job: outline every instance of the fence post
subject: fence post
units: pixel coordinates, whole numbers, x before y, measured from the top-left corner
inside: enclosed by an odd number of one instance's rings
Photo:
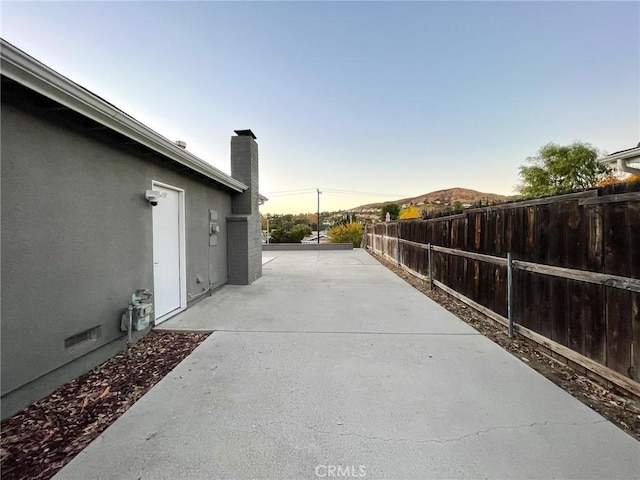
[[[396,253],[397,267],[400,267],[400,225],[398,222],[396,225],[397,238],[396,241]]]
[[[432,247],[431,243],[428,243],[428,270],[430,286],[430,290],[434,289],[433,275],[432,262]]]
[[[512,257],[510,252],[507,253],[507,271],[508,293],[508,334],[511,339],[514,335],[513,330],[513,323],[514,325],[513,316],[513,270]]]

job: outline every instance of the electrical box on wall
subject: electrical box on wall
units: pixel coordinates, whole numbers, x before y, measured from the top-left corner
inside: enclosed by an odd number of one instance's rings
[[[220,229],[218,222],[218,215],[217,210],[211,209],[209,211],[209,246],[216,246],[217,244],[218,236]]]

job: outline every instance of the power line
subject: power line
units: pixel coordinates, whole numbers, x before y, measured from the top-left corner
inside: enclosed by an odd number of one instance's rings
[[[323,192],[334,193],[346,195],[354,195],[377,196],[392,197],[399,198],[403,196],[399,194],[394,194],[375,192],[367,192],[347,190],[331,189],[322,189]],[[289,190],[285,191],[269,192],[264,193],[265,196],[277,197],[282,196],[300,195],[307,194],[311,193],[317,190],[316,188],[309,188],[307,189]]]
[[[315,188],[306,188],[304,189],[299,189],[283,191],[269,192],[264,193],[264,195],[287,194],[290,193],[295,195],[295,192],[303,193],[315,191],[317,189]]]
[[[276,193],[265,193],[262,195],[264,195],[270,198],[300,195],[307,195],[314,192],[316,190],[309,190],[309,191],[294,193],[284,193],[280,194]]]
[[[346,190],[328,189],[324,189],[323,191],[332,193],[336,193],[352,195],[359,195],[376,196],[399,197],[402,195],[396,194],[383,193],[375,192],[368,192],[354,191]]]

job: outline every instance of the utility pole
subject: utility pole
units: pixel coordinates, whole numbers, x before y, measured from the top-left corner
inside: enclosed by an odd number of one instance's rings
[[[317,190],[317,238],[317,242],[319,245],[320,241],[320,194],[322,193],[318,187]]]
[[[270,236],[269,221],[270,219],[269,214],[267,214],[266,219],[267,234],[266,235],[266,243],[269,244],[270,242]]]

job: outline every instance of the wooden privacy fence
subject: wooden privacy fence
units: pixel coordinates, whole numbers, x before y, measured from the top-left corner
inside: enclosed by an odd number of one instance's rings
[[[640,183],[636,183],[546,198],[468,210],[461,214],[432,219],[382,223],[367,227],[364,242],[366,247],[394,261],[406,270],[457,297],[499,322],[574,362],[640,396],[640,223]]]

